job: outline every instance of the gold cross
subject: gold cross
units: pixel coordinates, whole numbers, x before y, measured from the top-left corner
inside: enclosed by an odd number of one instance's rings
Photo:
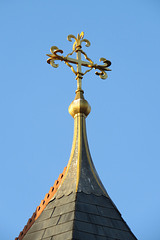
[[[107,78],[107,74],[106,71],[112,71],[108,68],[111,64],[111,62],[110,61],[105,59],[106,58],[100,58],[100,62],[101,61],[105,64],[101,65],[95,64],[94,63],[87,55],[82,49],[82,45],[81,47],[82,42],[84,42],[86,43],[86,47],[89,47],[90,46],[90,42],[86,39],[84,39],[84,33],[82,32],[82,33],[77,35],[77,39],[74,35],[68,35],[67,39],[70,41],[72,41],[72,37],[75,41],[73,45],[73,51],[70,53],[65,57],[61,55],[58,55],[58,53],[63,53],[63,51],[59,49],[55,46],[52,46],[50,50],[52,54],[48,54],[46,55],[50,57],[47,61],[47,63],[52,64],[50,65],[57,69],[58,65],[59,64],[55,64],[55,60],[59,60],[63,61],[69,66],[76,76],[77,84],[77,90],[81,90],[82,84],[82,79],[85,74],[93,69],[93,68],[96,69],[100,70],[100,72],[95,72],[95,74],[100,76],[100,78],[105,79]],[[82,70],[82,66],[90,68],[83,73]],[[74,53],[76,53],[77,57],[76,59],[69,57]],[[71,64],[72,63],[77,65],[77,70],[76,72]],[[81,60],[81,55],[82,53],[87,61],[85,61]]]

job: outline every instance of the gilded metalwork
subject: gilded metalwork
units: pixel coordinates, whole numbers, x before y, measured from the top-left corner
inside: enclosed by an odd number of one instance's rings
[[[65,195],[69,195],[72,193],[82,192],[88,194],[93,194],[99,196],[103,195],[104,196],[108,197],[108,195],[95,169],[94,163],[93,163],[90,152],[87,137],[86,128],[85,115],[82,113],[77,113],[74,119],[74,131],[72,148],[70,157],[64,177],[59,188],[54,196],[54,198],[60,198]]]
[[[86,118],[89,114],[91,110],[91,108],[89,104],[84,98],[83,94],[83,90],[79,90],[75,92],[77,93],[76,94],[75,98],[70,105],[68,109],[69,112],[72,117],[75,118],[77,114],[84,114],[84,115]]]
[[[85,122],[86,117],[88,116],[91,110],[89,103],[85,99],[83,95],[83,91],[81,87],[82,81],[83,76],[87,73],[93,69],[100,70],[94,73],[98,75],[103,79],[107,78],[107,74],[106,71],[110,71],[109,67],[112,63],[104,58],[100,58],[100,61],[104,63],[100,65],[94,63],[87,55],[82,49],[83,41],[86,45],[86,47],[90,47],[90,43],[86,38],[85,40],[83,31],[81,34],[78,34],[77,38],[73,35],[69,35],[67,39],[70,41],[74,40],[72,52],[67,54],[66,56],[63,56],[63,51],[56,46],[52,46],[50,50],[52,54],[48,54],[49,58],[47,61],[50,64],[55,68],[59,67],[55,60],[59,60],[65,62],[65,64],[69,66],[76,76],[77,83],[77,87],[75,99],[72,102],[69,107],[69,112],[74,119],[74,132],[72,148],[70,158],[65,175],[58,190],[54,196],[59,198],[64,195],[68,195],[72,192],[82,192],[87,194],[102,195],[109,197],[99,178],[92,161],[89,149],[87,138]],[[76,60],[71,56],[76,52]],[[86,67],[88,69],[86,71],[82,71],[82,67]],[[74,63],[77,67],[76,71],[74,68]],[[83,56],[85,60],[82,59]]]
[[[77,84],[77,89],[79,90],[83,89],[81,87],[82,84],[81,81],[84,75],[93,69],[97,69],[101,72],[95,72],[96,75],[100,76],[101,79],[106,79],[107,75],[106,71],[112,71],[108,68],[111,64],[112,63],[110,61],[104,58],[100,58],[100,61],[104,63],[102,65],[96,64],[92,61],[82,49],[82,43],[85,42],[87,47],[91,46],[89,40],[85,39],[84,38],[84,32],[80,32],[82,33],[77,35],[77,39],[74,35],[68,35],[67,40],[71,42],[73,38],[75,40],[73,44],[73,51],[65,56],[58,54],[63,54],[63,50],[59,49],[55,46],[52,46],[50,50],[52,54],[48,54],[46,55],[50,57],[47,61],[47,63],[51,64],[52,67],[57,68],[59,65],[54,62],[57,60],[64,61],[66,65],[68,65],[76,76]],[[69,57],[74,54],[75,52],[77,55],[76,59]],[[82,72],[82,66],[85,67],[90,68],[83,72]],[[77,69],[76,71],[72,65],[72,64],[76,64],[77,65]],[[87,61],[83,61],[81,58],[83,54],[86,60]]]

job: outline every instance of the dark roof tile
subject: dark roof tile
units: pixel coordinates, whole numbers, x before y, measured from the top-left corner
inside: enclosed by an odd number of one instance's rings
[[[71,212],[61,215],[60,219],[58,223],[59,224],[64,223],[69,221],[74,220],[74,216],[75,214],[73,210],[72,212]]]
[[[106,217],[112,218],[120,220],[121,218],[121,214],[120,216],[119,212],[114,209],[107,208],[99,206],[97,206],[98,211],[98,215],[100,215]]]
[[[106,237],[107,236],[114,239],[123,240],[129,240],[127,239],[131,240],[135,240],[132,235],[131,232],[120,230],[112,228],[107,227],[103,227]]]
[[[47,228],[44,234],[44,237],[56,236],[56,235],[70,231],[73,229],[73,221],[69,221],[71,222],[67,222],[63,224],[59,224],[50,228]]]
[[[52,237],[48,237],[50,238],[41,238],[44,240],[52,240]]]
[[[73,240],[72,235],[72,231],[67,231],[69,232],[64,232],[60,234],[56,235],[55,234],[52,238],[51,236],[51,240]],[[42,240],[47,240],[50,238],[42,238]]]
[[[74,224],[75,230],[88,232],[89,233],[94,235],[98,234],[97,235],[105,236],[105,233],[102,226],[98,225],[95,225],[90,223],[78,221],[75,221],[75,226]]]
[[[62,215],[62,214],[70,212],[75,210],[75,202],[71,202],[73,203],[69,203],[62,206],[56,207],[53,215],[56,216]]]
[[[40,217],[35,221],[37,222],[42,221],[46,219],[50,218],[54,210],[55,209],[48,209],[50,210],[45,210],[41,213]]]
[[[23,239],[26,240],[33,240],[33,239],[37,240],[41,240],[43,236],[45,230],[40,230],[42,231],[33,232],[35,233],[30,233],[26,235],[25,235]]]
[[[59,216],[55,216],[57,217],[47,219],[44,221],[39,222],[35,222],[30,229],[30,233],[33,232],[44,229],[51,227],[56,225],[60,217]]]
[[[115,207],[108,207],[108,198],[103,196],[95,196],[92,194],[90,195],[82,193],[77,193],[77,196],[72,193],[72,196],[65,196],[52,200],[45,209],[37,221],[33,225],[30,229],[27,234],[24,238],[24,240],[37,240],[42,239],[49,238],[49,240],[83,240],[87,239],[98,240],[136,240],[136,239],[128,227]],[[105,201],[107,202],[105,207]]]
[[[87,213],[97,214],[98,216],[98,211],[96,206],[91,204],[86,203],[88,204],[81,202],[77,202],[76,205],[76,210]]]
[[[87,194],[87,198],[86,195],[86,194],[82,192],[81,192],[80,196],[78,193],[77,197],[77,201],[80,202],[86,203],[94,205],[96,205],[104,207],[113,208],[113,205],[110,199],[102,195],[101,196],[97,196],[93,194]]]
[[[73,240],[112,240],[114,239],[110,239],[105,236],[101,236],[88,233],[89,232],[79,231],[75,230],[73,234]]]
[[[67,196],[64,196],[66,195],[59,197],[61,198],[56,198],[56,194],[55,196],[52,200],[51,198],[50,204],[46,207],[49,207],[46,209],[53,208],[51,207],[55,205],[58,206],[56,207],[61,206],[68,203],[75,202],[76,197],[76,193],[72,193]]]

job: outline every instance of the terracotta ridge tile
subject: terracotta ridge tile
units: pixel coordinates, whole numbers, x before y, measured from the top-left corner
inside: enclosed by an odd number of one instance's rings
[[[58,189],[60,185],[64,175],[66,171],[66,167],[67,168],[66,166],[63,171],[64,172],[60,174],[58,178],[55,182],[53,186],[51,187],[49,191],[45,196],[43,200],[41,202],[39,206],[37,206],[36,210],[33,214],[31,218],[30,217],[27,223],[24,227],[22,231],[20,232],[19,236],[14,239],[17,240],[22,240],[25,235],[31,227],[35,221],[36,221],[48,204],[50,200],[51,200]]]

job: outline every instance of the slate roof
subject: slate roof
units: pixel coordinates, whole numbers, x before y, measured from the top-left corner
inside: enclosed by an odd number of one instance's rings
[[[97,196],[93,194],[88,194],[81,192],[79,193],[71,193],[70,195],[61,197],[62,198],[56,198],[51,201],[31,228],[28,232],[23,239],[26,240],[30,240],[34,239],[39,240],[59,240],[63,239],[68,240],[90,240],[88,239],[97,240],[134,240],[136,239],[132,233],[127,225],[122,218],[120,214],[110,199],[104,196]]]
[[[79,113],[74,115],[74,133],[72,149],[69,162],[61,180],[62,181],[58,181],[57,189],[46,205],[46,206],[30,227],[23,235],[18,237],[17,240],[74,240],[136,240],[136,238],[131,231],[123,219],[120,213],[115,205],[112,201],[104,187],[97,173],[91,158],[87,140],[85,120],[86,116],[83,112],[84,111],[80,106]],[[80,93],[76,92],[76,101],[79,100],[78,107],[84,99],[82,90]]]

